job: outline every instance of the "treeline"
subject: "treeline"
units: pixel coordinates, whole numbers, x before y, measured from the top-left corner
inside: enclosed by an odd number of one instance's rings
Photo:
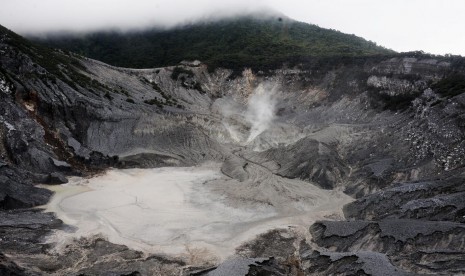
[[[394,52],[356,36],[318,27],[318,26],[280,18],[258,19],[250,17],[239,18],[207,23],[201,23],[168,30],[162,30],[154,29],[130,33],[108,32],[99,32],[82,35],[71,35],[51,36],[47,38],[35,39],[52,47],[68,50],[117,66],[135,68],[149,68],[175,65],[184,60],[200,60],[213,68],[220,66],[233,69],[246,67],[277,68],[290,59],[306,57],[361,56],[379,55]]]

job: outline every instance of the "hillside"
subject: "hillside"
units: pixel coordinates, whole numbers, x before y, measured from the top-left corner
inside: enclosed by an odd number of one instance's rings
[[[117,66],[132,68],[149,68],[174,65],[183,60],[200,60],[214,67],[219,66],[233,68],[246,66],[256,68],[270,67],[275,68],[281,66],[283,62],[299,59],[303,57],[365,56],[392,53],[393,52],[359,37],[280,17],[264,19],[257,19],[249,16],[236,19],[231,19],[214,22],[193,24],[168,30],[151,29],[142,31],[125,33],[115,32],[98,32],[81,35],[52,35],[45,38],[35,38],[36,40],[53,47],[69,50]]]

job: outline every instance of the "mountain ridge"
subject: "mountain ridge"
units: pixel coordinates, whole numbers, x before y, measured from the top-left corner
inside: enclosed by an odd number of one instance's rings
[[[103,31],[84,34],[65,34],[31,39],[49,46],[71,51],[117,66],[132,68],[149,68],[175,65],[184,60],[193,60],[198,59],[214,68],[219,67],[224,67],[232,69],[247,67],[269,67],[275,69],[280,67],[290,60],[300,60],[304,58],[362,56],[369,56],[396,53],[374,43],[355,36],[278,16],[271,16],[264,18],[259,18],[252,16],[245,16],[237,18],[232,18],[185,25],[166,30],[153,28],[139,31],[121,33],[116,31]]]

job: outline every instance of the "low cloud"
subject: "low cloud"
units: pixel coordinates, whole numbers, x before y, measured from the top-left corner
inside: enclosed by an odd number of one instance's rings
[[[154,26],[167,28],[186,23],[241,15],[251,13],[271,12],[265,1],[225,0],[220,1],[202,0],[191,1],[187,0],[172,1],[168,0],[116,0],[81,0],[77,1],[49,0],[3,0],[0,12],[0,24],[22,34],[39,34],[53,32],[82,32],[106,29],[114,29],[124,31]]]
[[[215,108],[222,116],[222,121],[223,125],[228,132],[231,139],[236,142],[242,145],[246,145],[251,143],[261,134],[270,128],[276,116],[276,107],[277,101],[276,97],[278,89],[278,85],[266,82],[258,85],[254,90],[251,95],[249,95],[245,104],[240,103],[232,98],[226,97],[217,100],[215,104]]]
[[[242,15],[247,13],[262,14],[278,11],[296,20],[316,24],[323,27],[336,29],[346,33],[355,34],[397,51],[423,50],[430,53],[441,54],[449,53],[465,55],[465,38],[463,34],[465,1],[461,0],[388,0],[258,0],[254,1],[244,0],[110,0],[0,0],[0,24],[24,35],[39,35],[52,32],[83,32],[107,29],[126,31],[145,28],[153,26],[167,28],[192,22]]]

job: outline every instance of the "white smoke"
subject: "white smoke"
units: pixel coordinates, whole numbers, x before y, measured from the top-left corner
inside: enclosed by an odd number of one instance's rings
[[[246,123],[244,117],[245,111],[245,107],[236,101],[230,96],[226,96],[218,99],[213,103],[212,110],[213,112],[217,112],[221,115],[221,119],[223,130],[227,130],[225,134],[220,131],[219,139],[223,142],[231,142],[238,143],[242,145],[246,138],[245,134],[247,131]]]
[[[275,95],[276,91],[276,87],[266,83],[265,84],[261,84],[255,89],[253,93],[249,98],[247,108],[245,115],[246,120],[250,123],[251,127],[246,143],[249,143],[255,139],[259,135],[269,128],[275,117],[275,112],[276,100]]]
[[[277,85],[273,85],[269,83],[262,83],[250,94],[245,105],[230,97],[219,98],[214,104],[213,109],[222,115],[222,123],[229,136],[233,141],[242,145],[246,145],[249,144],[262,133],[268,129],[269,129],[275,118],[275,107],[277,102],[276,97]]]

